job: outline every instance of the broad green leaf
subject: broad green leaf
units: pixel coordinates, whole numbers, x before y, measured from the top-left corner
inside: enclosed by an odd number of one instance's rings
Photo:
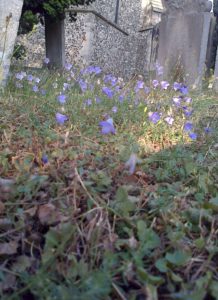
[[[217,300],[218,300],[218,281],[213,280],[210,285],[209,288],[211,296],[212,296]]]
[[[148,283],[147,285],[146,283],[146,289],[148,297],[147,300],[158,300],[158,296],[157,289],[154,285]]]
[[[203,249],[205,245],[205,241],[202,237],[200,238],[199,238],[194,241],[197,248],[199,249]]]
[[[162,258],[158,259],[155,263],[156,268],[160,271],[160,272],[165,273],[168,271],[167,262],[165,258]]]
[[[142,281],[148,282],[152,284],[159,285],[163,284],[165,280],[162,277],[158,276],[154,276],[148,273],[144,268],[140,267],[137,268],[137,273],[139,277]]]
[[[212,209],[217,212],[218,212],[218,197],[217,197],[210,199],[209,204],[210,204]]]
[[[128,217],[130,212],[132,212],[135,208],[135,204],[133,203],[129,200],[127,191],[123,187],[119,187],[116,194],[114,203],[113,204],[115,210],[121,215],[125,217]]]
[[[146,223],[143,221],[141,220],[137,222],[137,229],[138,237],[141,243],[141,246],[146,248],[147,249],[153,249],[159,246],[160,244],[160,239],[153,229],[147,227]]]
[[[180,275],[176,274],[175,273],[171,271],[170,274],[171,279],[175,282],[178,283],[184,282],[183,281],[183,280]]]
[[[169,253],[169,251],[166,255],[166,260],[172,264],[176,266],[181,266],[186,264],[190,258],[191,257],[189,253],[188,253],[184,251],[178,250],[172,253]]]

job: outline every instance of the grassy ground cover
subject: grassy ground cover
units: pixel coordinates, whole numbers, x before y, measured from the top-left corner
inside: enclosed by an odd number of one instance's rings
[[[218,103],[216,97],[209,91],[199,94],[191,94],[185,85],[157,80],[146,82],[136,78],[127,83],[111,75],[102,75],[100,68],[92,67],[80,71],[68,64],[62,74],[33,71],[15,71],[6,90],[1,94],[0,127],[1,140],[0,149],[0,287],[1,299],[32,299],[131,300],[181,299],[188,300],[218,299],[218,242],[217,238],[218,212]]]

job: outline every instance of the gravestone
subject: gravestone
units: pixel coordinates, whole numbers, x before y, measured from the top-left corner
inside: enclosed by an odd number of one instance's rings
[[[212,14],[210,13],[212,6],[212,2],[205,0],[165,0],[166,12],[163,16],[160,26],[159,48],[158,53],[158,60],[160,64],[164,66],[165,74],[168,79],[183,81],[194,88],[201,88],[202,78],[204,74],[210,25]]]
[[[53,21],[47,18],[45,18],[45,39],[46,53],[46,57],[50,59],[50,66],[54,68],[61,68],[64,66],[65,62],[65,35],[64,20],[61,20]]]
[[[214,91],[218,93],[218,48],[217,46],[216,60],[215,64],[214,79],[214,84],[213,89],[214,87]]]
[[[8,76],[10,65],[10,61],[12,56],[18,28],[19,24],[19,21],[23,4],[23,0],[0,0],[0,85],[5,85]]]
[[[158,48],[159,38],[159,26],[164,9],[163,5],[162,0],[142,0],[142,9],[140,21],[140,25],[137,54],[138,54],[136,61],[136,70],[145,76],[149,76],[149,72],[154,72],[157,59]]]

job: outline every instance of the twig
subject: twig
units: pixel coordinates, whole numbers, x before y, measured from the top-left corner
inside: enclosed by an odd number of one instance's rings
[[[116,285],[117,284],[112,283],[112,285],[117,294],[118,297],[122,300],[127,300],[127,298],[122,294],[120,290]]]
[[[92,201],[97,207],[101,207],[99,205],[91,195],[85,186],[78,172],[77,168],[73,169],[75,170],[75,175],[76,173],[77,178],[81,185],[84,190]]]

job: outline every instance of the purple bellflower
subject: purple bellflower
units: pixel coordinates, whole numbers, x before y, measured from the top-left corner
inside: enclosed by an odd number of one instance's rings
[[[98,97],[96,97],[95,100],[97,104],[101,103],[103,101]]]
[[[159,122],[158,121],[160,120],[160,114],[157,112],[150,112],[148,113],[149,119],[150,121],[155,124]]]
[[[66,102],[66,95],[62,94],[60,95],[58,95],[57,100],[58,100],[60,104],[65,104]]]
[[[188,93],[188,87],[186,85],[182,85],[180,88],[180,92],[184,95],[187,95]]]
[[[173,97],[172,102],[173,100],[173,102],[176,106],[180,106],[181,102],[181,98],[179,97]]]
[[[97,75],[101,73],[102,71],[100,67],[96,66],[94,68],[94,73]]]
[[[37,84],[38,83],[41,81],[40,78],[36,77],[35,76],[34,80]]]
[[[46,95],[46,90],[42,89],[41,91],[41,95],[44,96]]]
[[[163,75],[163,66],[162,66],[158,63],[157,62],[155,66],[156,68],[156,72],[157,76],[159,76]]]
[[[192,103],[192,98],[188,97],[186,97],[185,96],[184,101],[188,104]]]
[[[50,63],[50,59],[46,57],[44,60],[44,62],[46,65]]]
[[[191,132],[190,131],[189,136],[192,140],[196,140],[197,138],[197,134],[193,132]]]
[[[32,89],[36,94],[39,90],[39,89],[37,85],[34,85],[32,88]]]
[[[72,64],[68,63],[65,64],[65,69],[68,71],[70,71],[72,67]]]
[[[23,73],[21,71],[20,73],[16,73],[15,75],[16,79],[20,80],[24,80],[22,79],[25,77]]]
[[[47,164],[49,162],[48,157],[46,154],[43,154],[41,160],[43,164]]]
[[[161,87],[163,90],[167,90],[167,88],[168,88],[170,84],[166,81],[161,81]]]
[[[30,82],[32,82],[34,78],[31,74],[27,76],[27,80]]]
[[[207,128],[204,128],[205,134],[209,134],[212,133],[213,129],[209,127],[205,127]]]
[[[191,116],[193,114],[193,110],[185,106],[184,105],[183,110],[184,114],[187,118]]]
[[[144,89],[144,91],[147,95],[148,94],[150,93],[150,88],[146,86]]]
[[[63,83],[63,91],[65,91],[70,88],[70,84],[68,83]]]
[[[65,121],[69,120],[68,119],[68,117],[67,116],[60,113],[56,113],[56,119],[57,123],[61,125],[65,123]]]
[[[159,84],[159,81],[155,79],[155,80],[152,81],[152,83],[155,89],[156,88],[157,88]]]
[[[105,121],[103,121],[99,122],[99,126],[101,127],[101,133],[105,135],[110,134],[110,133],[115,134],[116,131],[114,126],[113,124],[113,120],[114,119],[110,118]]]
[[[174,121],[174,118],[173,118],[169,116],[170,117],[166,117],[164,120],[170,125],[172,125]]]
[[[110,88],[106,87],[103,87],[102,90],[102,92],[108,96],[108,98],[112,98],[113,96],[113,92]]]
[[[112,106],[112,111],[113,113],[117,113],[118,109],[115,105],[113,108]]]
[[[82,79],[80,79],[79,82],[80,87],[83,93],[84,92],[87,90],[87,83]]]
[[[128,161],[126,162],[125,167],[129,168],[129,172],[131,176],[135,171],[136,165],[139,160],[138,159],[136,154],[132,153]]]
[[[119,102],[122,103],[123,103],[124,99],[124,95],[120,95],[119,98]]]
[[[92,100],[90,99],[88,99],[84,101],[84,104],[87,106],[91,106],[92,104]]]
[[[139,90],[144,88],[144,82],[142,80],[138,80],[140,81],[137,81],[135,88],[135,89],[136,94]]]
[[[177,82],[174,82],[173,85],[173,89],[176,91],[180,90],[181,86],[181,84]]]
[[[184,129],[183,127],[184,131],[188,132],[192,130],[193,128],[193,124],[189,122],[187,122],[186,124],[185,122]]]

